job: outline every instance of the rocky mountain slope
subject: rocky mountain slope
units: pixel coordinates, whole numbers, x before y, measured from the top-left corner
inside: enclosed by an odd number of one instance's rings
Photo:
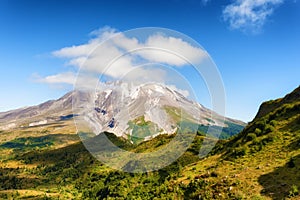
[[[56,100],[48,101],[39,105],[15,110],[7,112],[0,113],[0,129],[5,130],[21,127],[30,127],[54,123],[65,119],[74,117],[79,131],[82,127],[84,130],[88,129],[96,134],[107,131],[123,137],[133,137],[149,139],[160,134],[171,134],[175,133],[181,121],[185,121],[206,126],[211,125],[222,127],[228,127],[228,124],[238,125],[241,127],[246,124],[240,121],[226,118],[215,113],[201,105],[188,99],[177,91],[165,85],[154,83],[143,84],[138,86],[124,82],[113,82],[101,85],[101,90],[93,91],[73,91]]]

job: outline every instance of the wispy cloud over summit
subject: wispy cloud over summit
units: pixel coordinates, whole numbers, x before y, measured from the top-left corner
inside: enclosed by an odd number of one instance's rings
[[[71,66],[76,70],[80,70],[80,76],[76,78],[75,74],[69,72],[52,75],[43,78],[39,77],[38,81],[51,84],[72,84],[82,79],[90,79],[89,75],[98,76],[105,76],[112,80],[126,77],[135,81],[151,81],[165,82],[167,72],[162,69],[147,68],[146,63],[151,65],[158,64],[174,67],[183,67],[190,63],[199,63],[208,58],[207,52],[201,48],[194,46],[188,42],[179,37],[168,36],[159,32],[153,32],[142,39],[138,37],[131,37],[110,27],[105,27],[90,33],[91,39],[85,43],[78,45],[68,46],[52,52],[55,57],[67,59],[67,66]],[[86,81],[79,81],[84,85]],[[145,35],[143,31],[138,34]],[[85,74],[84,78],[81,74]],[[154,74],[156,76],[149,76]]]

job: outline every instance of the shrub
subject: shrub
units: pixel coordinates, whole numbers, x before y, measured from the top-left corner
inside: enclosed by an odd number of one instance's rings
[[[256,139],[256,134],[254,133],[249,133],[246,137],[246,141],[252,141]]]
[[[266,123],[265,120],[259,120],[259,121],[255,123],[256,127],[261,130],[265,130]]]
[[[298,187],[296,185],[292,185],[291,190],[289,192],[289,197],[294,197],[298,195],[299,193]]]
[[[261,141],[256,140],[254,143],[254,145],[251,150],[252,150],[252,153],[257,152],[262,150],[264,146],[263,142]]]
[[[277,121],[275,120],[271,120],[270,123],[271,126],[276,126],[277,125]]]
[[[274,131],[276,129],[274,127],[268,124],[267,126],[266,124],[265,131],[266,134]]]
[[[258,137],[260,135],[262,131],[260,130],[262,129],[257,128],[255,129],[255,133]]]
[[[275,141],[277,139],[277,135],[274,133],[270,133],[267,137],[262,140],[262,142],[264,145],[271,142]]]
[[[236,158],[246,155],[248,153],[249,149],[247,146],[239,146],[241,147],[237,147],[237,148],[233,150],[232,155],[232,156]]]

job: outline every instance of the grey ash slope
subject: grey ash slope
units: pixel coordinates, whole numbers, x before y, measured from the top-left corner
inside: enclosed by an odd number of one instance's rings
[[[58,120],[60,116],[67,114],[72,114],[72,96],[75,95],[71,92],[56,100],[50,100],[41,104],[34,106],[27,107],[9,111],[0,113],[0,129],[7,130],[11,128],[17,128],[23,126],[28,126],[32,123],[33,125],[38,123],[43,124]]]
[[[135,134],[146,139],[161,134],[171,134],[176,132],[179,121],[188,121],[192,123],[206,125],[212,125],[226,127],[228,123],[245,126],[245,124],[240,121],[222,117],[201,105],[188,99],[178,92],[165,85],[153,83],[143,84],[138,86],[127,83],[114,82],[112,83],[103,85],[102,90],[97,92],[77,91],[73,91],[56,100],[48,101],[39,105],[0,113],[0,129],[7,129],[30,126],[41,125],[61,120],[69,117],[72,118],[75,113],[76,119],[80,119],[97,134],[104,131],[112,132],[118,136],[129,136]],[[223,118],[227,123],[223,124]],[[72,108],[73,103],[74,111]]]

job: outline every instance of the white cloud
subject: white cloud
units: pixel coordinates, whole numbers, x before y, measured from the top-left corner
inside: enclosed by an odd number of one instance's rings
[[[162,63],[178,67],[183,66],[188,63],[183,59],[185,59],[193,63],[200,63],[203,59],[207,58],[207,53],[202,49],[193,46],[187,42],[182,40],[181,38],[169,37],[159,33],[149,36],[144,43],[140,42],[135,38],[127,38],[124,34],[120,33],[119,35],[115,36],[112,40],[114,45],[126,51],[138,50],[134,53],[140,56],[149,62],[153,62]]]
[[[75,66],[80,71],[78,79],[73,73],[69,72],[53,75],[38,79],[37,81],[52,84],[74,84],[76,81],[76,85],[83,84],[83,87],[89,87],[97,80],[94,78],[103,75],[116,80],[121,79],[140,82],[147,81],[165,82],[167,73],[162,69],[157,69],[144,66],[145,63],[157,63],[170,65],[174,67],[182,67],[188,64],[183,58],[195,63],[199,63],[208,57],[207,53],[202,49],[193,46],[189,43],[180,38],[171,37],[158,33],[150,35],[142,41],[134,37],[128,37],[126,34],[118,32],[114,29],[107,27],[103,27],[105,28],[94,31],[89,35],[94,36],[86,43],[62,48],[51,53],[56,57],[66,59],[68,65]],[[91,74],[92,78],[88,79]]]
[[[239,29],[245,31],[250,31],[254,33],[259,32],[264,24],[265,24],[267,19],[273,14],[275,8],[281,4],[282,4],[284,0],[234,0],[233,3],[228,5],[224,8],[223,13],[224,20],[229,22],[230,28],[235,29]]]
[[[140,56],[149,62],[158,62],[176,66],[182,66],[186,64],[186,61],[176,55],[184,57],[190,61],[196,63],[200,62],[207,57],[206,52],[199,48],[195,47],[179,38],[163,36],[162,34],[157,34],[149,36],[145,42],[141,42],[136,38],[131,38],[127,37],[122,33],[116,33],[114,29],[108,29],[106,26],[105,31],[99,30],[92,34],[98,36],[92,39],[85,44],[63,48],[57,51],[53,51],[53,55],[55,56],[69,59],[68,64],[77,66],[79,67],[85,64],[85,68],[94,71],[102,71],[111,61],[129,51],[134,50],[139,50],[134,54]],[[129,65],[122,66],[120,65],[118,70],[122,70],[121,68],[129,67]],[[114,36],[111,40],[104,42],[107,38]],[[133,61],[133,58],[126,61]],[[118,75],[108,74],[114,76]]]
[[[71,85],[75,83],[76,79],[76,75],[72,72],[64,72],[66,73],[62,73],[48,76],[44,77],[40,77],[39,75],[36,75],[36,81],[39,82],[53,84],[61,83],[64,84],[71,84]]]
[[[201,49],[192,46],[188,43],[184,41],[180,38],[170,37],[166,37],[157,33],[156,35],[150,36],[145,43],[145,47],[151,47],[158,48],[156,49],[144,51],[141,55],[150,61],[155,62],[159,62],[164,63],[175,66],[181,66],[185,65],[187,61],[183,60],[182,57],[193,63],[199,63],[207,57],[207,53]],[[157,50],[161,48],[161,51]]]
[[[119,31],[117,31],[117,30],[109,26],[104,26],[104,27],[97,29],[91,32],[89,35],[94,36],[95,36],[101,40],[104,41],[110,38]]]
[[[44,77],[40,77],[39,75],[35,75],[35,79],[37,82],[51,84],[51,85],[56,84],[60,85],[63,84],[73,85],[76,84],[76,88],[79,89],[94,89],[96,84],[98,83],[98,79],[97,77],[86,74],[80,74],[78,77],[76,73],[70,72],[64,72],[66,73],[61,73]]]
[[[57,57],[68,58],[76,58],[84,56],[88,56],[93,50],[103,42],[115,35],[117,34],[115,29],[108,27],[103,27],[105,28],[98,29],[90,33],[91,36],[95,36],[96,37],[92,39],[87,42],[87,44],[78,45],[76,46],[74,45],[70,47],[66,47],[62,48],[59,50],[52,52],[53,55]]]

